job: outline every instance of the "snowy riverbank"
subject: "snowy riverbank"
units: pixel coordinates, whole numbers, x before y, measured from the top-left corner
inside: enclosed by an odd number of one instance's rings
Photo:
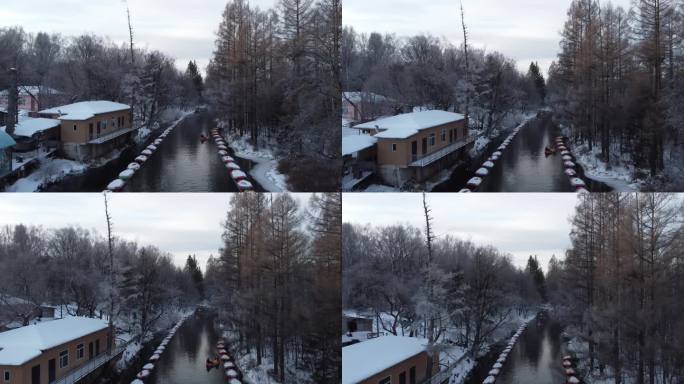
[[[250,160],[256,164],[249,170],[250,175],[267,191],[271,192],[288,191],[287,176],[278,172],[278,161],[274,155],[272,149],[264,147],[257,150],[249,141],[249,137],[246,135],[241,136],[236,133],[228,133],[227,139],[236,156]]]
[[[644,183],[644,181],[634,177],[637,172],[633,166],[628,164],[629,160],[624,156],[614,158],[614,164],[610,166],[600,159],[600,148],[596,145],[591,151],[586,143],[579,144],[575,143],[571,143],[576,161],[584,169],[584,173],[587,178],[601,182],[607,185],[617,192],[631,192],[640,190]],[[566,127],[562,127],[563,135],[568,136],[569,132]]]

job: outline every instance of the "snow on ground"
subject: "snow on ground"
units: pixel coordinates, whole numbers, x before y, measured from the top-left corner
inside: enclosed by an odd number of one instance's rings
[[[585,144],[574,146],[573,154],[575,155],[576,163],[580,164],[584,170],[587,177],[591,179],[605,183],[617,192],[631,192],[640,190],[642,183],[640,180],[636,180],[631,176],[635,174],[635,168],[622,161],[617,165],[613,165],[609,169],[605,162],[600,160],[600,148],[596,145],[591,152]]]
[[[187,110],[176,107],[168,108],[161,113],[159,119],[162,123],[155,122],[152,128],[145,125],[137,130],[134,140],[139,144],[144,143],[151,133],[156,131],[163,125],[169,124],[169,128],[175,127],[184,119],[188,116],[194,113],[194,110]]]
[[[345,136],[358,135],[359,131],[355,129],[350,128],[350,127],[353,122],[353,121],[348,119],[342,118],[342,134],[343,138]]]
[[[277,171],[278,161],[273,154],[271,149],[264,147],[257,150],[249,141],[249,135],[240,136],[238,133],[228,134],[227,140],[237,156],[248,159],[256,163],[249,172],[252,177],[267,191],[271,192],[288,191],[287,176]]]
[[[26,177],[18,179],[15,183],[6,188],[5,192],[33,192],[38,191],[41,186],[55,182],[69,175],[74,174],[82,173],[86,171],[88,167],[85,163],[64,159],[42,158],[39,167]]]
[[[273,367],[273,360],[268,351],[265,351],[266,355],[262,356],[262,363],[257,365],[256,349],[243,354],[244,351],[231,350],[235,363],[242,373],[244,382],[249,383],[272,384],[283,384],[278,381],[269,373]],[[310,383],[314,381],[311,378],[311,373],[301,369],[297,369],[295,365],[295,356],[286,355],[286,375],[285,384],[296,383]],[[229,330],[224,330],[223,335],[227,345],[239,345],[239,336],[237,332]]]

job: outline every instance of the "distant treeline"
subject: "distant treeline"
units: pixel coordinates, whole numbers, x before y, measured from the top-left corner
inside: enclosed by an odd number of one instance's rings
[[[42,87],[41,93],[37,94],[41,109],[78,101],[104,99],[134,105],[137,124],[146,124],[157,121],[160,113],[168,106],[189,106],[198,103],[201,95],[201,81],[197,83],[198,72],[194,62],[189,64],[188,70],[184,73],[176,69],[173,59],[162,52],[136,48],[128,44],[116,45],[105,37],[89,34],[71,37],[41,32],[34,34],[25,32],[22,27],[0,28],[0,90],[7,89],[13,83],[8,69],[15,68],[18,73],[18,84]],[[49,94],[48,87],[57,90],[59,94]]]
[[[536,63],[532,63],[527,74],[519,73],[513,60],[496,51],[487,51],[468,46],[466,51],[463,45],[459,47],[430,35],[420,35],[404,38],[389,34],[384,36],[379,33],[359,34],[351,27],[345,27],[343,32],[341,58],[342,64],[342,82],[344,90],[370,92],[390,98],[395,107],[395,112],[410,111],[415,107],[424,107],[468,113],[471,127],[489,131],[499,127],[507,116],[518,110],[528,110],[542,105],[545,93],[544,80]],[[362,116],[363,121],[378,116]]]
[[[0,324],[20,320],[26,326],[39,306],[47,304],[61,307],[56,310],[56,316],[74,315],[91,317],[110,316],[112,307],[116,325],[126,328],[120,330],[136,336],[141,340],[150,335],[161,317],[178,309],[193,305],[199,301],[201,293],[195,282],[192,269],[175,267],[169,255],[152,246],[142,246],[135,242],[113,237],[110,251],[108,239],[97,233],[73,226],[47,230],[41,227],[20,225],[4,227],[0,232],[0,269],[3,275],[0,282]]]

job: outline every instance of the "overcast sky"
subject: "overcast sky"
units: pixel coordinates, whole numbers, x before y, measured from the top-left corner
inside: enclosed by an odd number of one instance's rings
[[[214,49],[215,33],[218,28],[227,0],[201,0],[197,1],[177,0],[127,0],[131,11],[136,45],[162,51],[177,59],[176,66],[184,70],[189,60],[194,59],[204,71]],[[74,36],[86,33],[93,33],[104,36],[117,43],[128,41],[128,32],[126,16],[126,3],[122,0],[1,0],[0,13],[0,27],[19,25],[29,32],[40,32],[59,33],[65,36]],[[273,7],[277,0],[249,0],[250,5],[264,9]]]
[[[538,61],[545,72],[559,50],[560,32],[566,19],[566,13],[572,0],[463,0],[466,22],[472,43],[478,47],[499,51],[518,61],[518,67],[526,71],[531,61]],[[359,32],[371,32],[394,33],[400,36],[410,36],[422,33],[429,33],[435,36],[446,38],[454,44],[460,46],[463,39],[460,21],[459,0],[345,0],[343,7],[343,24],[351,26]],[[613,4],[628,8],[631,0],[612,0]]]
[[[110,211],[113,218],[115,236],[130,240],[134,240],[143,245],[154,245],[163,251],[173,254],[176,265],[183,266],[188,254],[196,254],[203,270],[210,253],[216,255],[221,245],[222,224],[229,206],[230,193],[128,193],[128,194],[110,194]],[[45,228],[57,228],[69,225],[76,225],[86,229],[93,229],[102,235],[106,235],[103,195],[96,193],[72,194],[27,193],[23,194],[0,194],[0,226],[11,224],[41,225]],[[294,194],[302,204],[308,200],[309,194]]]
[[[448,234],[466,240],[470,240],[480,245],[492,245],[501,251],[512,254],[514,265],[524,267],[529,256],[538,255],[541,265],[545,270],[551,256],[563,257],[566,250],[570,243],[569,238],[570,226],[569,221],[576,203],[576,195],[547,193],[531,194],[506,194],[502,193],[486,194],[454,194],[433,193],[428,195],[428,201],[434,217],[435,232],[438,237]],[[425,225],[422,209],[422,194],[346,193],[343,197],[343,221],[361,224],[388,225],[399,223],[408,223],[423,229]]]

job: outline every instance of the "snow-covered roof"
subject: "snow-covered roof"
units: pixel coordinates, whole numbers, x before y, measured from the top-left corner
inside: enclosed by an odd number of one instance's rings
[[[380,119],[357,125],[353,128],[362,129],[378,129],[383,131],[375,135],[375,137],[382,138],[389,138],[404,139],[416,134],[421,130],[427,129],[459,121],[464,120],[464,115],[456,113],[438,110],[432,110],[428,111],[424,111],[408,113]]]
[[[108,328],[107,320],[78,317],[67,318],[30,325],[0,333],[0,365],[21,365],[38,356],[44,351],[98,331]]]
[[[10,135],[6,133],[2,130],[0,130],[0,149],[2,149],[13,146],[17,143],[16,142]]]
[[[391,101],[390,99],[382,95],[370,92],[360,92],[343,92],[343,100],[349,100],[354,103],[365,101],[380,102]]]
[[[18,88],[18,95],[23,96],[30,94],[36,96],[40,94],[61,94],[61,92],[53,88],[45,86],[38,86],[34,85],[30,86],[29,85],[25,86],[20,85]],[[9,91],[8,88],[4,90],[0,91],[0,96],[7,96]]]
[[[127,105],[110,101],[99,100],[97,101],[85,101],[52,108],[40,111],[41,114],[57,114],[61,120],[87,120],[99,114],[126,110],[131,108]]]
[[[355,344],[342,348],[342,384],[348,384],[357,383],[396,365],[426,350],[428,343],[428,339],[396,336],[384,336],[367,341]]]
[[[35,118],[25,117],[20,119],[18,123],[15,127],[15,130],[14,134],[18,136],[30,137],[37,133],[41,132],[48,129],[54,128],[60,125],[60,121],[59,120],[43,118]],[[6,126],[2,126],[0,130],[4,131],[6,130]]]
[[[369,135],[360,134],[356,135],[344,136],[342,139],[342,155],[344,156],[349,155],[367,148],[374,146],[377,142],[377,138]]]

